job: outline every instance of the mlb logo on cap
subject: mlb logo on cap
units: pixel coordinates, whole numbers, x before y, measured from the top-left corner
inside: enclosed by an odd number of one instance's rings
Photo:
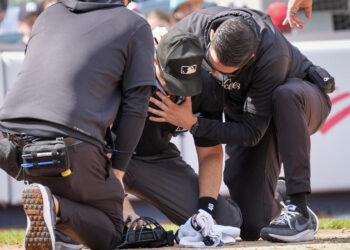
[[[182,66],[181,69],[181,74],[185,74],[188,75],[196,73],[197,69],[197,65],[195,64],[196,65],[188,66]]]
[[[181,96],[193,96],[200,93],[202,89],[201,70],[200,70],[203,58],[204,58],[204,50],[201,45],[199,39],[194,35],[185,31],[177,29],[171,29],[167,34],[162,37],[157,47],[157,59],[162,77],[163,77],[167,87],[174,95]]]

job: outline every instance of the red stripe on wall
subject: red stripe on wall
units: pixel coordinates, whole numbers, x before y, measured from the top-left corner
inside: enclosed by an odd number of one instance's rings
[[[328,120],[326,122],[322,128],[321,127],[320,132],[324,134],[326,133],[333,127],[343,119],[347,116],[350,115],[350,106],[346,107],[346,108],[339,112],[331,118]]]
[[[350,93],[346,93],[342,94],[331,99],[331,101],[333,105],[338,102],[344,99],[345,98],[350,97]]]

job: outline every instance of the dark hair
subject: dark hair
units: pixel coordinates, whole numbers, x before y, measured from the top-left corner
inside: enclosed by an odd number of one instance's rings
[[[252,54],[256,52],[256,50],[258,43],[257,35],[253,28],[247,21],[240,17],[234,17],[236,18],[231,18],[223,22],[216,30],[213,38],[211,42],[211,45],[215,51],[220,62],[222,64],[226,66],[239,67],[244,66],[249,60]]]

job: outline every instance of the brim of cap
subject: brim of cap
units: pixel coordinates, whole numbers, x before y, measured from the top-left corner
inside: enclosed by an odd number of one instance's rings
[[[194,96],[200,94],[202,90],[202,82],[201,75],[194,77],[190,80],[179,80],[173,76],[164,72],[163,73],[162,75],[166,83],[167,88],[175,95],[178,96]]]

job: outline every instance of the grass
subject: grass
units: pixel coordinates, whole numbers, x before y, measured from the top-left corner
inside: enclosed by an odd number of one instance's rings
[[[20,243],[22,243],[25,236],[25,230],[3,230],[5,231],[0,231],[0,243],[3,244]]]
[[[346,228],[350,228],[350,219],[320,219],[320,229],[337,229]]]
[[[25,235],[25,230],[2,230],[4,231],[0,231],[0,244],[5,244],[22,243]],[[333,229],[350,228],[350,219],[320,219],[320,229]],[[167,224],[162,226],[168,231],[172,229],[175,233],[178,228],[179,227],[173,224]]]

